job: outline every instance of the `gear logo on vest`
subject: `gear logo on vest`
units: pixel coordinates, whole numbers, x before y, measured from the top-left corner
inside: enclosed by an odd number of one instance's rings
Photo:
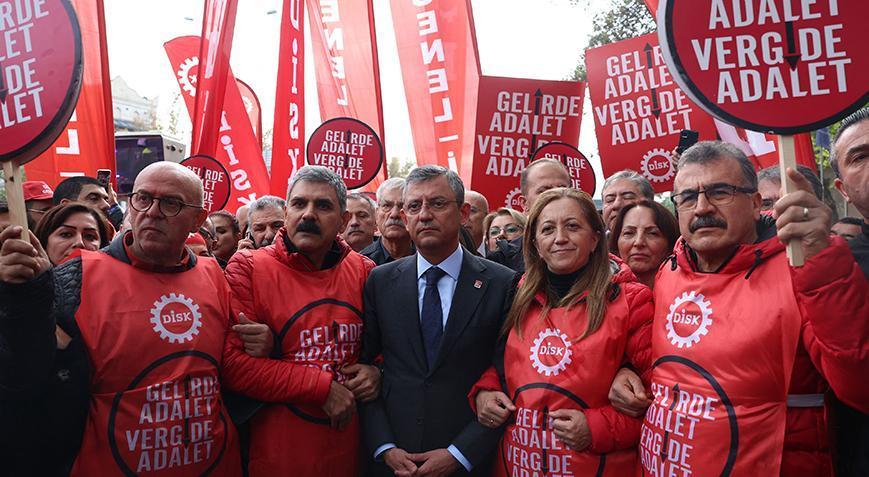
[[[556,376],[562,371],[566,369],[566,366],[572,362],[571,358],[572,352],[570,349],[571,344],[566,334],[561,333],[560,329],[546,329],[540,332],[530,348],[530,359],[534,368],[541,374],[548,376]]]
[[[674,346],[689,348],[700,341],[701,337],[708,333],[708,328],[712,323],[711,316],[713,312],[710,303],[703,294],[693,291],[685,292],[670,306],[666,321],[667,337]]]
[[[181,294],[170,293],[162,296],[154,303],[154,308],[151,309],[151,316],[150,320],[153,325],[153,329],[159,334],[161,338],[172,343],[182,343],[193,340],[202,325],[199,307],[190,299]]]

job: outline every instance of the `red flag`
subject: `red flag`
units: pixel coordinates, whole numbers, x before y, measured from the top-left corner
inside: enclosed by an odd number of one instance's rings
[[[84,66],[81,90],[75,111],[65,129],[52,146],[25,167],[28,180],[43,180],[53,187],[67,176],[86,175],[95,177],[97,169],[109,169],[116,172],[111,88],[105,33],[105,20],[102,0],[73,0],[81,31]]]
[[[701,140],[717,139],[713,118],[688,99],[685,93],[676,85],[665,64],[658,43],[658,35],[653,33],[643,36],[609,44],[586,51],[586,64],[596,133],[604,177],[624,169],[631,169],[644,175],[652,184],[656,192],[670,191],[676,170],[672,163],[671,152],[678,144],[681,131],[687,129],[698,131]]]
[[[198,56],[202,60],[200,64],[202,73],[198,75],[197,93],[191,120],[193,127],[191,146],[191,154],[203,154],[214,157],[218,147],[218,134],[221,124],[221,114],[227,89],[229,65],[237,5],[237,0],[206,0],[204,13],[200,48]]]
[[[304,2],[300,0],[284,0],[283,4],[279,52],[273,134],[273,142],[271,168],[271,194],[281,197],[286,197],[289,178],[305,163],[304,84]]]
[[[241,95],[245,110],[249,117],[254,133],[257,137],[260,145],[262,145],[262,115],[260,102],[257,96],[251,87],[246,83],[240,79],[236,79],[239,91]]]
[[[227,72],[228,85],[223,103],[223,109],[217,131],[218,135],[216,139],[219,143],[214,156],[229,171],[233,189],[226,210],[233,212],[240,207],[269,192],[269,177],[262,156],[261,149],[254,134],[232,71],[230,68]],[[199,61],[197,56],[200,40],[197,36],[187,36],[174,39],[163,44],[179,84],[189,112],[192,117],[197,91],[196,85],[198,77]]]
[[[418,165],[437,164],[456,170],[467,184],[471,180],[473,162],[474,119],[480,72],[470,0],[435,0],[427,2],[412,2],[405,0],[391,0],[391,8]]]
[[[729,124],[715,118],[715,124],[721,140],[732,144],[740,148],[754,164],[757,170],[779,165],[778,135],[746,130]],[[797,164],[805,166],[817,173],[817,166],[810,134],[803,133],[794,135],[794,144]]]
[[[547,143],[557,141],[576,147],[578,143],[585,83],[570,81],[550,81],[482,76],[480,80],[474,149],[472,189],[486,196],[492,208],[510,207],[521,211],[522,205],[519,201],[519,177],[536,149]]]
[[[321,120],[325,121],[338,117],[350,117],[366,123],[376,132],[383,144],[384,130],[377,50],[372,0],[335,0],[329,1],[307,0],[316,72]],[[363,188],[373,192],[386,177],[385,160],[383,173]]]

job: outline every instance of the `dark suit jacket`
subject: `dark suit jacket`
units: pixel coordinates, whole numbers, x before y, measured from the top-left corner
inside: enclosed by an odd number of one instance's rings
[[[363,334],[363,361],[372,362],[378,355],[382,355],[383,380],[380,398],[360,408],[365,439],[371,456],[382,445],[390,442],[409,452],[423,452],[455,445],[472,464],[474,476],[488,472],[489,462],[503,431],[487,429],[478,423],[468,403],[467,395],[471,387],[491,364],[503,321],[510,307],[518,278],[517,274],[508,268],[475,256],[463,249],[463,261],[437,361],[430,370],[427,363],[421,332],[418,299],[416,254],[373,269],[365,285],[365,322]],[[371,475],[393,475],[382,463],[373,463]]]
[[[375,240],[374,242],[360,252],[359,253],[371,259],[377,266],[393,262],[395,259],[388,254],[380,240]],[[411,248],[415,253],[415,247],[411,243]]]

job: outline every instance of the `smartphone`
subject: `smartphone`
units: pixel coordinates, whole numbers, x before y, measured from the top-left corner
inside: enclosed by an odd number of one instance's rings
[[[97,180],[102,184],[104,188],[108,188],[110,184],[110,180],[112,171],[108,169],[97,169]]]
[[[676,148],[676,152],[681,155],[683,152],[693,145],[698,142],[699,138],[699,132],[692,130],[686,130],[681,131],[678,145]]]

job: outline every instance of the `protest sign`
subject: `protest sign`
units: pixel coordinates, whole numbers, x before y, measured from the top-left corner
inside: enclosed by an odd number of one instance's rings
[[[196,173],[201,179],[203,186],[203,205],[209,213],[224,209],[229,199],[231,192],[231,186],[229,174],[224,166],[214,158],[204,155],[194,155],[180,162],[181,164]]]
[[[340,176],[344,181],[348,189],[360,188],[373,180],[381,170],[383,159],[383,149],[380,139],[372,128],[361,121],[351,118],[342,117],[329,120],[320,125],[311,136],[306,147],[307,164],[327,167]]]
[[[690,0],[667,0],[662,3],[658,20],[662,53],[675,80],[691,98],[712,115],[728,123],[751,130],[779,134],[780,165],[785,193],[797,190],[785,173],[787,168],[796,168],[793,135],[824,127],[857,110],[869,100],[869,53],[862,29],[863,19],[869,17],[869,2],[840,2],[836,0],[798,1]],[[797,240],[788,244],[788,255],[793,266],[803,264],[802,248]]]
[[[532,158],[531,162],[543,158],[552,158],[560,161],[568,171],[572,182],[571,187],[585,192],[591,196],[595,195],[596,179],[592,165],[584,155],[575,147],[562,142],[551,142],[537,149]]]
[[[39,155],[53,143],[64,129],[75,107],[80,89],[83,70],[81,34],[74,9],[68,0],[22,0],[4,3],[0,9],[0,27],[4,41],[0,42],[0,154],[6,183],[8,203],[13,224],[22,226],[27,234],[26,212],[23,199],[21,166]]]
[[[584,89],[584,83],[572,81],[552,81],[484,76],[480,80],[480,87],[478,97],[473,169],[471,188],[484,195],[494,208],[507,207],[522,210],[519,187],[519,178],[536,149],[550,142],[556,141],[571,145],[578,144]]]
[[[605,178],[624,169],[636,170],[649,180],[656,192],[671,192],[676,170],[670,152],[679,144],[679,137],[682,130],[698,131],[700,140],[713,140],[717,138],[714,120],[690,100],[674,81],[664,62],[656,34],[648,34],[586,51],[586,65],[596,133],[603,171]]]

